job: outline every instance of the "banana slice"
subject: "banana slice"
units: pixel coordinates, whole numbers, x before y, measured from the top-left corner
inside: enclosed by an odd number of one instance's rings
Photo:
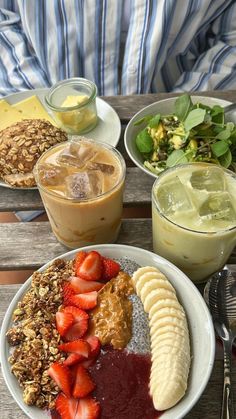
[[[150,335],[154,337],[156,334],[156,332],[159,333],[161,329],[162,328],[168,326],[168,325],[180,328],[181,329],[185,330],[188,332],[187,324],[185,319],[181,320],[179,318],[173,317],[162,317],[162,318],[156,321],[150,328]]]
[[[158,288],[163,288],[171,290],[175,292],[174,288],[172,286],[166,279],[163,274],[159,274],[158,272],[153,271],[151,272],[147,272],[143,274],[137,279],[135,284],[136,288],[136,292],[138,296],[140,293],[146,285],[150,286],[150,280],[154,280],[157,282],[155,286],[153,283],[153,289],[156,289],[158,284]]]
[[[156,354],[156,353],[160,353],[160,351],[163,351],[163,353],[166,353],[167,350],[170,354],[170,352],[181,349],[181,351],[186,352],[186,355],[190,354],[189,353],[189,346],[187,341],[179,339],[172,341],[174,340],[168,339],[166,339],[162,341],[156,344],[156,345],[153,349],[152,353],[152,357],[153,359]]]
[[[144,301],[142,301],[144,306],[144,310],[148,313],[153,304],[154,304],[158,301],[164,298],[172,299],[176,299],[176,296],[174,292],[161,288],[159,289],[155,289],[153,290],[149,293]]]
[[[135,286],[137,281],[141,276],[142,275],[146,273],[155,272],[158,274],[160,272],[157,268],[148,266],[144,267],[142,267],[138,269],[138,270],[134,272],[132,277],[133,283],[134,287]]]
[[[149,319],[151,319],[155,312],[158,311],[163,308],[173,308],[180,309],[180,308],[183,310],[182,306],[181,306],[177,300],[178,299],[168,299],[164,298],[166,299],[159,300],[150,308],[149,315]]]
[[[133,275],[133,284],[137,293],[140,297],[144,307],[145,312],[147,312],[149,317],[150,336],[151,342],[152,362],[150,378],[150,394],[152,395],[154,406],[157,410],[165,410],[175,405],[184,395],[186,391],[191,359],[190,354],[190,347],[188,327],[185,313],[183,308],[177,298],[175,290],[172,285],[164,275],[155,267],[146,266],[138,269]]]
[[[155,311],[153,315],[150,318],[150,326],[160,319],[167,316],[171,316],[177,318],[178,318],[181,320],[185,319],[185,314],[181,306],[179,304],[179,308],[169,307],[165,307]]]

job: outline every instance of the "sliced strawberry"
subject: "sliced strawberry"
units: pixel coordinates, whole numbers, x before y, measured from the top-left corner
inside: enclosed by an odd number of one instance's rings
[[[79,365],[77,368],[76,376],[74,385],[73,390],[73,397],[77,398],[86,396],[94,390],[95,386],[94,382],[92,380],[88,371],[83,366]]]
[[[61,390],[69,397],[71,392],[70,378],[70,372],[68,368],[62,364],[58,363],[59,362],[54,362],[50,367],[48,370],[48,374],[56,383]]]
[[[90,353],[90,347],[89,343],[84,340],[80,339],[72,342],[70,342],[64,343],[59,345],[59,350],[69,353],[75,353],[82,356],[86,358],[88,358],[88,357]]]
[[[72,277],[71,276],[70,281],[71,286],[75,292],[76,293],[85,293],[93,291],[99,291],[104,285],[105,284],[95,281],[91,281],[85,280],[79,277]]]
[[[77,275],[83,279],[90,281],[96,281],[100,279],[102,274],[102,260],[101,256],[98,252],[94,251],[90,251],[92,252],[89,252],[84,260],[77,270]]]
[[[88,320],[86,319],[79,322],[74,323],[69,329],[64,336],[64,340],[68,342],[71,342],[79,339],[83,337],[84,336],[88,329]]]
[[[72,314],[68,312],[69,313],[67,313],[63,311],[60,311],[56,313],[56,327],[60,335],[60,336],[64,336],[67,331],[72,325],[74,321],[74,318]]]
[[[102,259],[103,265],[103,270],[102,279],[106,281],[107,281],[117,276],[120,270],[120,266],[118,263],[111,259],[103,257]]]
[[[80,266],[86,257],[87,256],[87,252],[81,251],[77,253],[75,259],[74,265],[75,269],[75,273],[77,276],[77,272]]]
[[[69,366],[68,367],[76,364],[85,359],[87,359],[83,357],[83,356],[76,353],[70,353],[66,359],[63,363],[63,365]]]
[[[55,407],[57,411],[60,415],[62,419],[74,419],[77,417],[76,414],[78,406],[78,400],[75,399],[71,397],[66,397],[63,393],[59,393],[59,394],[56,399]]]
[[[85,311],[80,309],[80,308],[73,306],[66,306],[63,311],[67,313],[69,313],[73,315],[74,319],[74,323],[69,329],[65,335],[64,337],[66,341],[71,341],[76,340],[82,337],[86,332],[88,328],[88,324],[89,316]]]
[[[64,282],[62,288],[63,304],[66,305],[71,305],[70,300],[71,298],[75,293],[72,287],[69,282]]]
[[[91,349],[90,352],[90,357],[93,358],[97,357],[100,352],[101,346],[100,340],[95,336],[90,336],[86,338],[86,340],[89,344]]]
[[[71,313],[73,315],[75,322],[79,322],[84,320],[88,320],[89,319],[89,315],[85,311],[78,308],[74,306],[70,305],[71,306],[66,306],[63,311],[69,313]]]
[[[94,308],[97,304],[97,291],[92,291],[92,292],[80,294],[73,295],[70,300],[72,304],[84,310],[88,310]]]
[[[80,365],[84,366],[87,369],[91,366],[96,362],[97,357],[88,357],[90,358],[83,361],[80,361]]]
[[[96,400],[90,397],[86,398],[84,398],[79,400],[77,414],[79,416],[76,416],[77,419],[81,418],[82,419],[98,419],[100,416],[100,409],[101,411],[100,405]]]

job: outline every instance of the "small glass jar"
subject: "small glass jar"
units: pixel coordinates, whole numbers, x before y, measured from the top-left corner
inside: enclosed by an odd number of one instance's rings
[[[92,130],[96,125],[98,120],[97,115],[96,103],[97,89],[96,85],[92,82],[84,78],[70,78],[59,82],[52,86],[45,98],[45,101],[52,114],[57,125],[59,127],[69,134],[83,134]]]

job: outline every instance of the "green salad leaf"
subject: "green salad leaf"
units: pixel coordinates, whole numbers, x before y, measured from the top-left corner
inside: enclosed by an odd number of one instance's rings
[[[184,151],[182,150],[174,150],[169,156],[167,159],[166,164],[167,167],[172,167],[179,164],[183,164],[188,162],[188,160],[186,156]]]
[[[219,161],[222,166],[226,168],[227,168],[231,165],[232,161],[232,154],[230,150],[231,149],[228,149],[225,154],[219,157]]]
[[[180,96],[176,99],[174,109],[174,113],[180,121],[184,121],[193,105],[190,96],[187,94],[185,94]]]
[[[140,125],[145,122],[146,123],[148,123],[153,117],[152,115],[148,115],[146,116],[145,116],[142,118],[138,120],[134,123],[134,126],[136,126]]]
[[[212,121],[215,124],[223,126],[224,122],[224,110],[221,106],[217,105],[214,105],[210,112]]]
[[[204,109],[199,108],[191,111],[189,113],[186,118],[184,122],[184,124],[186,131],[190,131],[191,129],[204,122],[204,119],[206,114],[206,110]]]
[[[226,128],[221,131],[216,135],[215,139],[218,140],[216,139],[220,140],[224,140],[222,141],[229,139],[231,135],[231,131],[226,125]]]
[[[149,124],[148,124],[150,128],[153,128],[157,127],[160,121],[161,115],[159,114],[155,115],[149,122]]]
[[[137,136],[136,139],[136,143],[138,150],[142,153],[150,153],[153,149],[153,140],[148,132],[147,128],[146,128],[140,132]]]
[[[214,155],[217,157],[223,156],[229,149],[229,145],[228,142],[221,140],[223,141],[218,141],[215,143],[211,145],[211,149]]]

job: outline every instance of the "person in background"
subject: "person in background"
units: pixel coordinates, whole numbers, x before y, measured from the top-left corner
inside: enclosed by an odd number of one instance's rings
[[[202,90],[229,89],[236,88],[236,2],[231,0],[31,0],[0,0],[0,97],[19,91],[47,87],[62,79],[78,76],[88,78],[96,83],[100,95],[135,94],[154,92],[177,92]]]

